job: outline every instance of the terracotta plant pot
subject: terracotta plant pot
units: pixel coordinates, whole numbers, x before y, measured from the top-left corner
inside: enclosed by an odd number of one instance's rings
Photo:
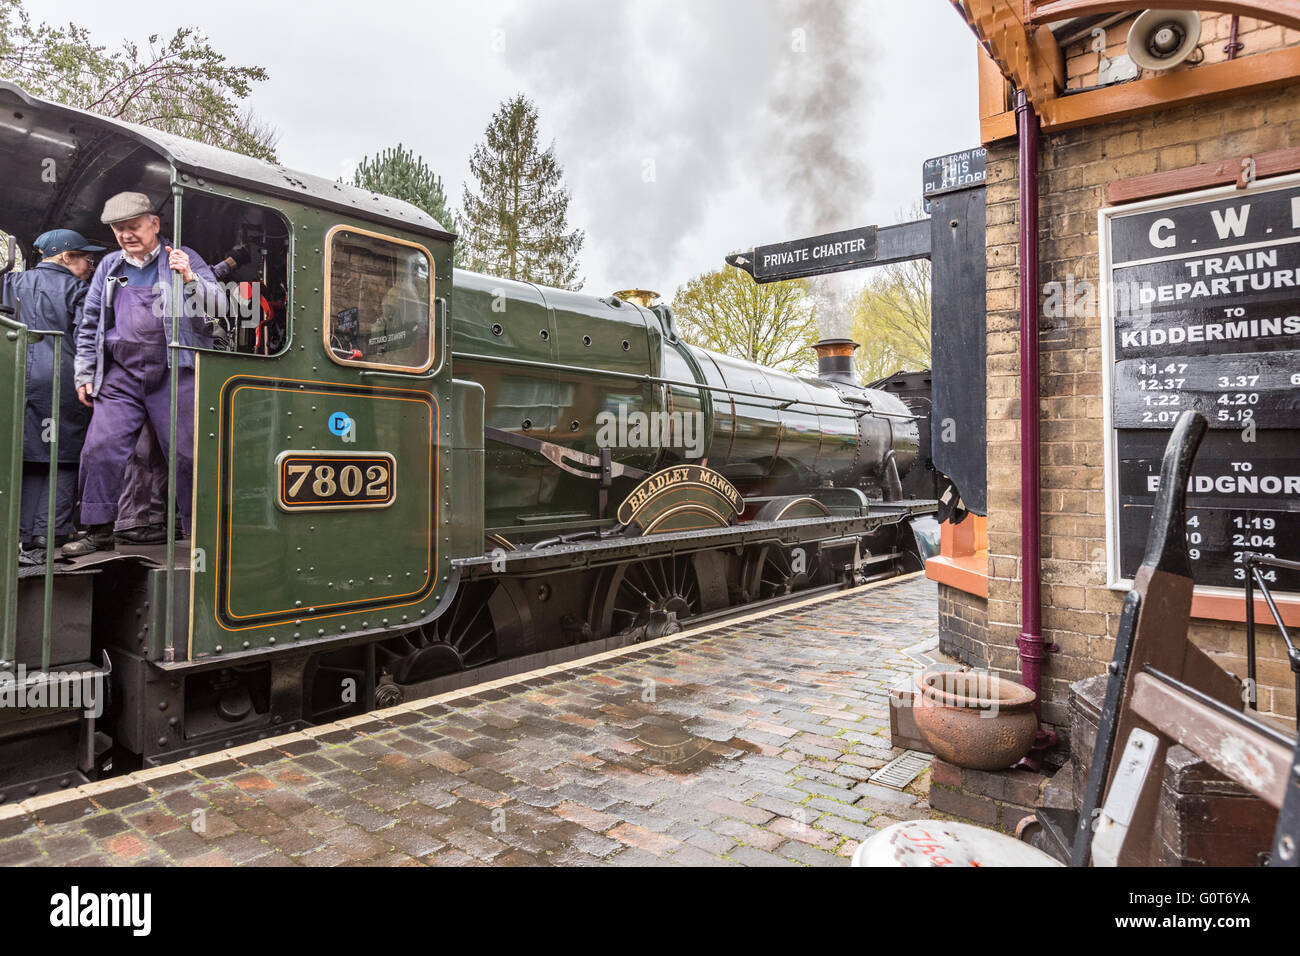
[[[914,703],[914,717],[922,738],[937,757],[951,764],[968,769],[996,770],[1009,768],[1030,752],[1039,723],[1031,707],[1036,695],[1023,685],[983,672],[931,670],[916,676],[918,690]]]

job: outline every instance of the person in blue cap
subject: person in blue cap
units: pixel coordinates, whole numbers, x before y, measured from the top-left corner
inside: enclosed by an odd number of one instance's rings
[[[91,413],[78,399],[75,377],[76,328],[93,271],[95,254],[105,250],[71,229],[56,229],[40,235],[33,244],[42,258],[33,268],[4,276],[0,302],[16,310],[16,318],[33,331],[61,331],[61,384],[59,406],[55,524],[55,546],[71,541],[75,529],[73,517],[77,492],[78,465]],[[56,339],[49,337],[27,347],[20,525],[20,563],[41,563],[51,532],[47,526],[50,448],[53,431],[53,367]]]

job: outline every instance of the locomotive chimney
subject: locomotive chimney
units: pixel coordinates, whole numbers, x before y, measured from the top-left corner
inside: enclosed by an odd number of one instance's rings
[[[843,338],[828,338],[817,342],[813,347],[818,357],[818,377],[823,380],[844,384],[859,385],[853,363],[854,352],[860,347],[854,340]]]

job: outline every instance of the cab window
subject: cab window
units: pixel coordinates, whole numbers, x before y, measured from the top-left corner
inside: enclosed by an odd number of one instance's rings
[[[291,230],[285,217],[271,208],[205,192],[187,190],[184,196],[184,243],[199,253],[212,270],[220,294],[204,301],[205,331],[212,336],[211,350],[275,357],[289,348],[289,282]],[[169,235],[170,203],[164,203],[164,235]],[[111,232],[101,244],[114,249]]]
[[[331,230],[327,240],[327,280],[325,344],[332,359],[338,363],[412,372],[425,371],[433,365],[433,282],[430,256],[422,246],[341,225]]]

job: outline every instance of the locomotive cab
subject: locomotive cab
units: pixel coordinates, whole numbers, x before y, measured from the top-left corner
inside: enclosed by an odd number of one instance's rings
[[[216,294],[174,296],[172,354],[193,354],[194,407],[170,411],[193,419],[193,522],[187,538],[172,524],[166,545],[127,546],[71,560],[52,554],[46,568],[17,568],[26,354],[41,338],[22,323],[23,303],[0,319],[0,389],[12,399],[0,439],[0,585],[3,589],[0,672],[76,673],[102,684],[110,709],[90,719],[67,707],[31,717],[0,706],[0,765],[31,763],[4,760],[6,744],[66,755],[49,761],[47,779],[93,775],[109,759],[161,762],[224,743],[279,732],[373,693],[373,666],[341,678],[322,663],[322,649],[362,643],[372,634],[414,629],[435,617],[450,580],[451,558],[482,553],[482,388],[452,379],[447,337],[453,236],[420,210],[401,202],[168,135],[37,100],[9,83],[0,86],[0,229],[14,238],[20,263],[34,263],[33,237],[53,227],[71,227],[112,252],[117,242],[99,218],[107,198],[124,191],[145,193],[161,220],[161,238],[192,249],[209,265],[223,264]]]

